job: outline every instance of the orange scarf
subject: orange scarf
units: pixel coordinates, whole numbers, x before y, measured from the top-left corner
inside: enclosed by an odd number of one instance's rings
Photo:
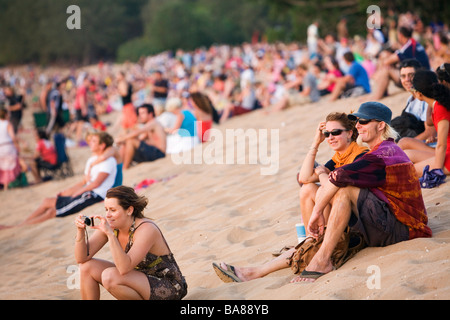
[[[332,158],[332,159],[335,163],[335,168],[338,168],[345,165],[352,163],[355,159],[358,156],[362,153],[370,151],[369,150],[369,149],[365,147],[359,145],[355,142],[352,142],[346,150],[342,153],[336,152]]]

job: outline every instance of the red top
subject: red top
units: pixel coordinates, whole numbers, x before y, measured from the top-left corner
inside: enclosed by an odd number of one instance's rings
[[[438,130],[439,121],[446,120],[450,122],[450,111],[446,109],[443,105],[436,101],[434,104],[433,112],[432,116],[434,127],[435,125],[436,130]],[[447,135],[447,144],[446,155],[444,164],[445,168],[450,171],[450,129]]]
[[[77,89],[75,103],[74,107],[76,110],[80,110],[81,108],[81,99],[83,96],[87,104],[87,89],[85,86],[81,86]]]
[[[57,165],[57,155],[56,151],[54,147],[49,140],[41,139],[38,143],[36,149],[39,153],[41,156],[42,160],[47,162],[53,165]]]

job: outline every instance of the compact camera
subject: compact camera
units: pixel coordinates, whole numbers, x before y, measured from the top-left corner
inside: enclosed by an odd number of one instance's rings
[[[94,220],[93,216],[92,218],[85,216],[83,217],[85,225],[90,226],[88,227],[92,227],[96,224],[94,224]]]

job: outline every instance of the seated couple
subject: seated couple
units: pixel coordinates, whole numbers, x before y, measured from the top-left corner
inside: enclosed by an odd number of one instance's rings
[[[115,156],[105,156],[107,149],[112,147],[114,140],[108,133],[102,132],[97,132],[89,134],[88,141],[92,155],[87,161],[85,168],[85,174],[82,180],[71,187],[61,192],[55,197],[45,199],[39,207],[24,221],[13,227],[23,226],[40,223],[55,217],[60,218],[77,213],[90,206],[103,201],[106,195],[107,191],[115,185],[117,176],[117,162]],[[100,158],[105,160],[100,162],[96,161]]]
[[[123,169],[126,170],[130,167],[132,162],[134,161],[138,163],[154,161],[165,157],[166,149],[166,134],[164,129],[160,123],[156,120],[154,108],[151,104],[145,104],[138,108],[138,118],[139,122],[142,126],[138,129],[116,139],[116,143],[120,146],[120,152],[123,159]]]
[[[363,237],[366,245],[372,247],[381,247],[420,237],[431,237],[432,233],[427,224],[428,220],[419,182],[413,165],[406,155],[395,143],[396,134],[390,126],[392,113],[389,108],[379,102],[368,102],[361,105],[359,111],[347,117],[354,122],[359,135],[358,139],[369,146],[369,152],[349,144],[345,150],[336,147],[354,138],[354,132],[341,121],[327,121],[323,135],[318,133],[304,163],[307,167],[298,175],[304,184],[301,194],[301,204],[302,214],[306,227],[307,235],[316,238],[324,234],[324,239],[320,248],[304,271],[291,282],[313,281],[335,269],[331,261],[331,256],[341,236],[348,226]],[[270,262],[254,267],[235,267],[224,263],[212,264],[218,276],[225,282],[241,282],[263,277],[270,273],[290,266],[295,249],[291,249]],[[325,137],[331,148],[337,152],[327,167],[318,167],[313,171],[314,158],[319,144]],[[319,180],[321,184],[320,188],[314,186],[314,182]],[[321,123],[319,130],[324,129]],[[345,157],[347,153],[352,157]],[[330,166],[334,161],[334,168]],[[396,197],[399,193],[403,197]]]

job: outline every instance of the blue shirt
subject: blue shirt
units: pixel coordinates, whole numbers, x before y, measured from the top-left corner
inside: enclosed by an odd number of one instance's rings
[[[187,137],[192,136],[190,137],[196,136],[196,119],[194,115],[188,110],[183,110],[182,113],[184,115],[184,119],[180,127],[179,135],[183,137]]]
[[[366,92],[366,93],[370,93],[371,89],[368,75],[366,71],[359,63],[355,62],[353,62],[350,67],[349,72],[348,70],[348,75],[351,75],[354,79],[355,83],[353,84],[356,86],[362,86]]]
[[[428,70],[431,70],[429,59],[425,50],[423,46],[412,38],[408,40],[408,41],[402,48],[396,51],[397,56],[399,57],[400,61],[402,61],[406,59],[410,59],[414,58],[420,62],[422,66],[423,67]]]

